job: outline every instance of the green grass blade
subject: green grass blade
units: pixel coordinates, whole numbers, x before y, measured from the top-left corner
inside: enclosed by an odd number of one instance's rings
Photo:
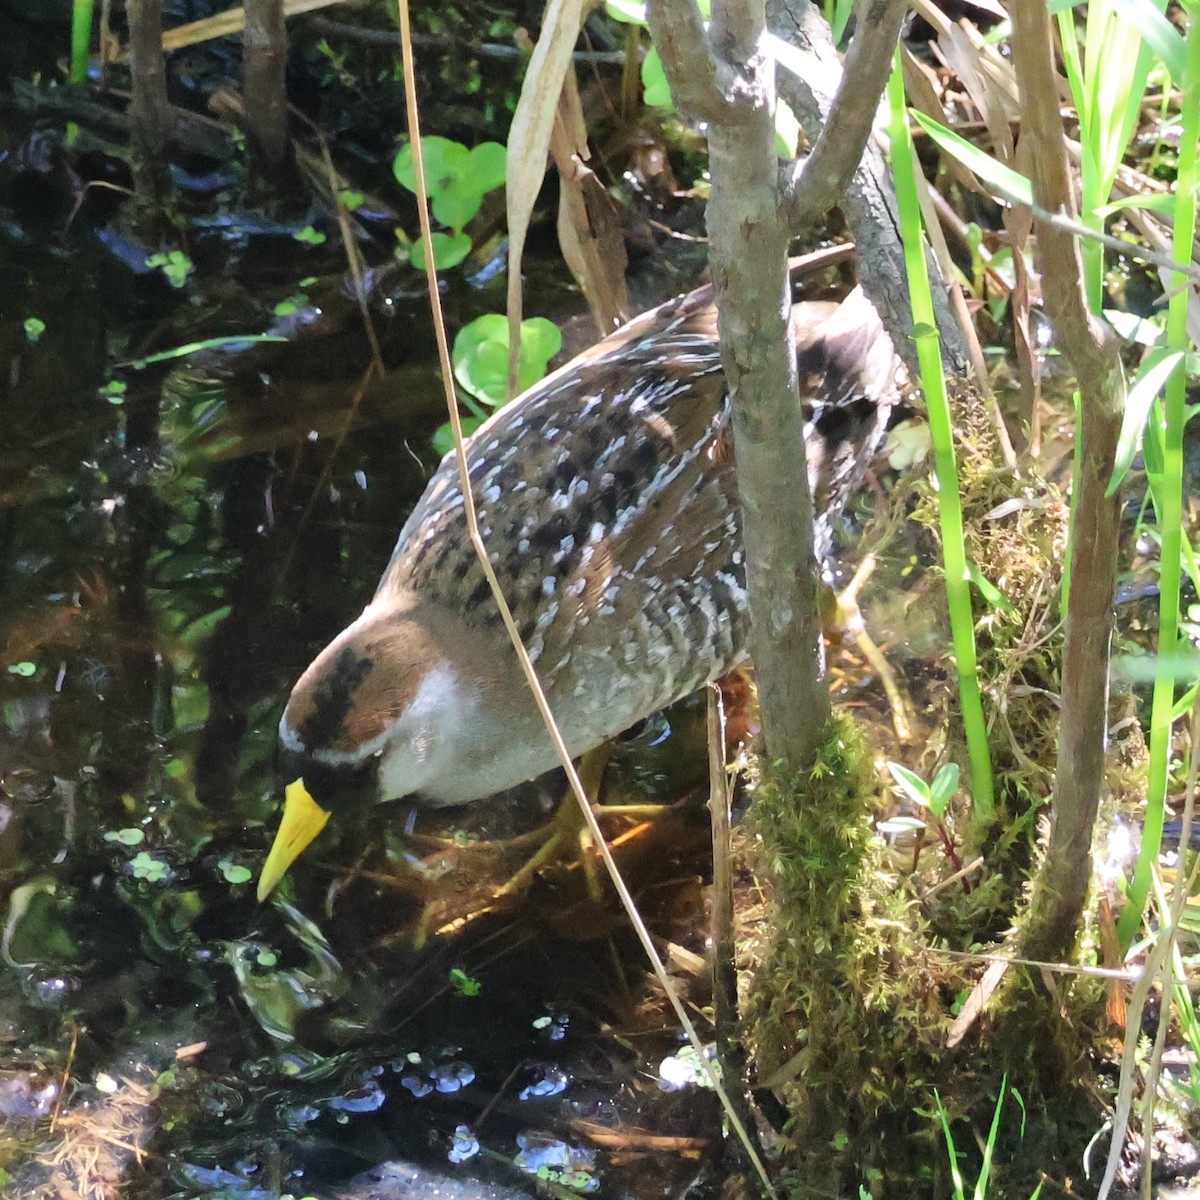
[[[1032,184],[1027,177],[1007,166],[959,135],[914,108],[910,114],[937,145],[949,153],[983,180],[997,188],[1006,199],[1029,206],[1033,203]]]
[[[1147,356],[1128,391],[1112,476],[1105,495],[1110,497],[1115,493],[1126,476],[1136,454],[1153,404],[1172,372],[1184,363],[1184,355],[1178,352],[1173,354],[1155,353]]]
[[[974,1200],[985,1200],[999,1128],[1007,1085],[1007,1072],[1002,1078],[991,1124],[984,1148],[981,1167],[974,1191]]]
[[[888,88],[892,154],[916,346],[933,444],[945,582],[964,732],[971,766],[971,789],[975,821],[988,823],[994,818],[994,789],[986,724],[978,678],[973,616],[951,416],[926,263],[916,180],[915,156],[907,115],[899,52],[898,50]]]
[[[1112,0],[1113,7],[1125,17],[1127,23],[1136,26],[1142,37],[1161,61],[1173,80],[1181,80],[1185,70],[1185,42],[1180,33],[1159,8],[1145,0]]]
[[[936,1111],[942,1128],[945,1142],[954,1192],[952,1200],[965,1200],[964,1181],[958,1165],[957,1153],[949,1122],[948,1114],[940,1098],[940,1094],[935,1089],[934,1094]]]
[[[94,0],[73,0],[72,9],[70,68],[69,79],[72,84],[86,83],[90,51],[90,44],[94,7]]]

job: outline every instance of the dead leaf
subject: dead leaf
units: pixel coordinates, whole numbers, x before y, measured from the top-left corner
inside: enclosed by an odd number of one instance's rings
[[[519,333],[522,314],[521,262],[531,214],[543,181],[558,101],[582,23],[585,0],[548,0],[541,33],[530,60],[512,122],[507,147],[507,214],[509,238],[508,310],[510,335],[509,391],[514,394],[519,373]]]

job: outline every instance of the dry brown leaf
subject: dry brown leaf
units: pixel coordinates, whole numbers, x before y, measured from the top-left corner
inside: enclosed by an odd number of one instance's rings
[[[952,1025],[947,1038],[947,1047],[951,1048],[958,1045],[982,1012],[988,1001],[999,985],[1010,964],[1002,960],[996,960],[991,962],[978,983],[972,991]]]
[[[242,7],[224,11],[211,17],[164,30],[162,38],[164,51],[171,51],[198,44],[221,37],[241,34],[245,25],[245,15]],[[318,10],[336,4],[346,3],[348,0],[284,0],[284,17]],[[128,48],[124,47],[118,55],[118,62],[128,58]]]
[[[558,101],[583,19],[585,0],[548,0],[541,33],[530,60],[512,122],[507,147],[507,216],[509,236],[508,310],[510,334],[509,390],[513,393],[519,372],[519,357],[521,310],[521,262],[531,214],[543,181]]]
[[[587,133],[574,70],[566,73],[559,101],[550,146],[561,180],[557,230],[563,257],[586,298],[600,337],[606,336],[629,318],[629,304],[625,281],[627,261],[624,240],[615,215],[613,201],[585,161],[589,156]]]

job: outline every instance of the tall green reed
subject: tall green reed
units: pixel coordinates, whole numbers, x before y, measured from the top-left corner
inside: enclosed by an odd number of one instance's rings
[[[892,158],[914,326],[911,335],[915,341],[933,445],[945,582],[962,719],[969,756],[974,817],[977,823],[988,823],[994,818],[994,785],[986,725],[978,676],[974,626],[952,422],[926,260],[917,188],[915,156],[906,107],[899,49],[887,89]]]

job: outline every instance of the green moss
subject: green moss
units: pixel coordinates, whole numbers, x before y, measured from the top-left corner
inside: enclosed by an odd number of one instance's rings
[[[929,1121],[913,1112],[928,1103],[930,1070],[936,1064],[943,1026],[942,981],[931,979],[917,942],[925,924],[909,892],[887,867],[870,819],[879,783],[876,769],[860,732],[848,717],[835,716],[816,766],[800,787],[772,773],[758,783],[748,821],[754,861],[772,906],[745,1004],[747,1040],[754,1054],[759,1085],[770,1089],[788,1107],[795,1195],[814,1189],[854,1194],[859,1180],[901,1173],[907,1181],[933,1160]]]
[[[764,770],[746,824],[758,906],[756,931],[743,947],[745,1032],[758,1088],[778,1098],[787,1114],[782,1151],[787,1195],[856,1196],[863,1185],[875,1196],[939,1197],[949,1194],[945,1151],[930,1110],[935,1086],[961,1130],[960,1147],[971,1159],[979,1132],[986,1134],[1003,1074],[1029,1105],[1030,1122],[1022,1142],[1016,1118],[1001,1128],[997,1162],[1009,1164],[991,1191],[1027,1198],[1041,1171],[1076,1163],[1095,1122],[1079,1083],[1104,1036],[1103,986],[1083,977],[1056,976],[1052,996],[1040,972],[1014,966],[956,1049],[943,1046],[950,1023],[983,974],[988,961],[937,952],[1011,954],[1017,945],[1031,881],[1038,870],[1055,770],[1061,637],[1059,602],[1067,512],[1055,489],[1032,474],[998,465],[983,405],[969,395],[962,399],[958,452],[969,558],[1004,599],[991,602],[976,594],[976,632],[996,781],[997,819],[984,829],[974,823],[965,797],[952,804],[944,822],[961,864],[984,860],[961,881],[941,887],[958,865],[930,832],[905,859],[887,852],[871,825],[881,774],[861,733],[847,717],[834,717],[816,768],[801,782]],[[909,767],[927,774],[944,760],[964,763],[952,684],[914,683],[927,705],[924,717],[933,744]],[[894,512],[923,526],[932,544],[937,540],[933,490],[916,480],[897,489]],[[1135,794],[1144,754],[1134,738],[1115,758],[1108,783],[1117,797]],[[1091,929],[1085,930],[1080,953],[1095,958]]]

